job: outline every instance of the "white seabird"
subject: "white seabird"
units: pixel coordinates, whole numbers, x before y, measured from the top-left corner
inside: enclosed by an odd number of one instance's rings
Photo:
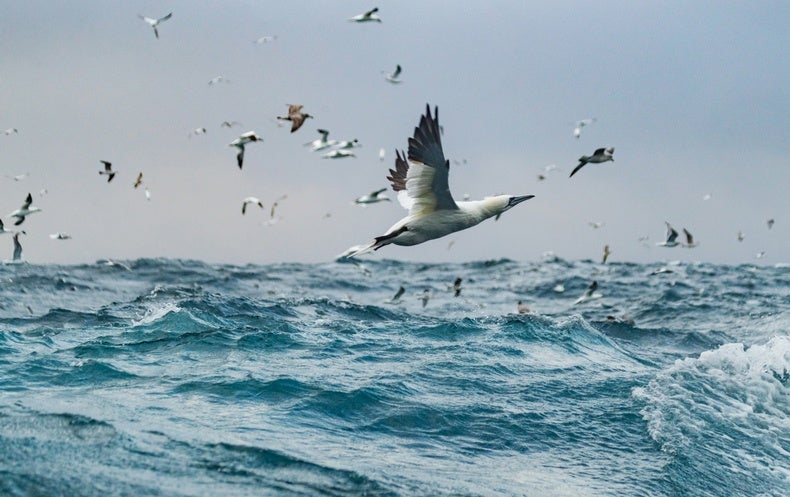
[[[390,201],[389,197],[388,197],[382,193],[386,191],[386,187],[381,189],[377,190],[370,193],[357,198],[354,202],[357,204],[370,204],[379,202],[384,201]]]
[[[160,23],[166,21],[172,17],[172,11],[166,15],[158,19],[146,17],[141,15],[138,15],[139,18],[143,20],[152,27],[153,30],[157,39],[159,38],[159,34],[157,28]]]
[[[686,228],[682,228],[686,239],[686,243],[682,245],[684,246],[682,247],[689,248],[693,248],[699,245],[694,240],[692,235]]]
[[[677,238],[679,234],[667,221],[665,223],[667,227],[666,238],[664,242],[655,243],[657,246],[674,247],[678,245]]]
[[[357,157],[354,153],[348,150],[342,149],[344,150],[333,150],[323,155],[322,154],[322,158],[329,159],[340,159],[350,157]]]
[[[582,128],[595,122],[597,118],[588,118],[576,122],[573,132],[574,138],[579,139],[581,134]]]
[[[382,22],[381,18],[376,14],[380,10],[376,7],[362,14],[357,15],[347,19],[352,22],[359,22],[357,23],[374,21],[377,22]]]
[[[43,210],[30,204],[32,204],[32,194],[29,192],[25,200],[25,201],[20,208],[16,210],[9,214],[9,217],[16,217],[17,221],[13,224],[16,226],[21,225],[25,220],[26,216]]]
[[[246,214],[246,209],[248,204],[253,204],[257,205],[261,208],[263,209],[264,207],[263,203],[256,197],[247,197],[243,200],[242,209],[242,215]]]
[[[338,150],[352,149],[353,148],[361,147],[362,146],[357,138],[352,140],[346,140],[340,141],[335,144]]]
[[[65,233],[59,232],[56,233],[48,235],[51,239],[56,240],[67,240],[72,238],[71,236]]]
[[[603,295],[596,291],[598,287],[597,280],[594,280],[589,286],[587,290],[586,290],[584,294],[574,301],[574,305],[579,304],[588,300],[597,299],[601,298]]]
[[[379,160],[383,162],[386,156],[386,151],[384,148],[380,148],[379,153]]]
[[[229,145],[237,148],[237,161],[239,169],[242,169],[245,149],[245,145],[251,142],[259,141],[263,141],[263,139],[257,136],[254,131],[250,131],[241,135],[236,139],[232,141]]]
[[[328,140],[329,131],[324,129],[317,129],[317,132],[322,136],[319,138],[303,145],[311,147],[311,151],[315,152],[323,150],[337,144],[336,140]]]
[[[99,161],[104,165],[104,169],[99,171],[99,175],[107,175],[108,179],[107,180],[108,183],[112,181],[112,180],[116,174],[116,172],[112,170],[112,163],[104,160]]]
[[[397,64],[394,72],[381,71],[385,74],[385,80],[393,84],[398,84],[403,82],[399,78],[402,71],[402,68],[400,64]]]
[[[592,156],[583,156],[579,158],[579,163],[572,171],[569,176],[570,178],[585,165],[588,163],[602,163],[608,161],[614,161],[613,155],[614,147],[608,147],[606,148],[600,148],[596,150]]]
[[[4,133],[5,135],[18,134],[18,129],[16,128],[9,128],[4,131]]]
[[[454,201],[448,183],[449,161],[445,158],[442,147],[437,107],[432,117],[430,107],[426,105],[426,113],[421,117],[419,126],[415,128],[413,137],[409,139],[408,156],[396,152],[395,170],[390,169],[389,179],[401,205],[409,211],[408,215],[396,223],[383,235],[377,237],[350,257],[375,250],[389,244],[405,246],[415,245],[472,227],[491,217],[496,217],[534,195],[519,196],[499,195],[476,201]]]
[[[267,36],[258,37],[260,38],[256,39],[254,43],[259,44],[263,44],[271,42],[276,40],[277,39],[277,35],[265,35]]]

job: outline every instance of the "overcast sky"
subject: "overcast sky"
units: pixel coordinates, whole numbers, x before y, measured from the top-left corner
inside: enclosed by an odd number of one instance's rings
[[[546,250],[568,259],[599,259],[604,245],[609,243],[613,261],[693,261],[771,264],[790,261],[790,57],[790,2],[744,2],[630,1],[474,2],[376,1],[54,1],[6,2],[0,22],[0,129],[17,128],[19,133],[0,134],[0,215],[17,209],[29,191],[42,211],[25,220],[24,255],[30,263],[80,263],[105,258],[171,257],[235,263],[327,262],[351,245],[369,242],[406,214],[396,201],[361,208],[352,199],[384,186],[397,149],[404,149],[427,103],[438,106],[446,156],[451,159],[450,186],[454,195],[535,194],[535,198],[470,230],[412,247],[386,246],[373,257],[421,261],[461,261],[502,258],[537,261]],[[302,145],[318,137],[317,128],[328,128],[333,139],[360,139],[357,158],[327,160]],[[655,247],[665,234],[664,220],[692,232],[701,245],[691,250]],[[293,135],[275,122],[291,102],[315,116]],[[588,165],[569,180],[578,157],[605,146],[615,146],[615,162]],[[265,138],[248,146],[242,171],[228,142],[249,129]],[[354,24],[345,19],[378,5],[383,23]],[[173,17],[159,26],[160,38],[138,16],[160,17],[172,11]],[[111,184],[98,174],[101,159],[111,161],[118,172]],[[402,85],[388,84],[381,72],[403,65]],[[243,197],[258,196],[266,207],[240,214]],[[574,121],[592,117],[598,120],[573,139]],[[272,202],[282,195],[276,224],[265,225]],[[0,259],[12,256],[11,236],[1,235]],[[141,170],[152,200],[131,185]],[[49,233],[70,233],[72,240],[51,240]],[[242,122],[243,127],[220,128],[224,120]],[[255,39],[269,35],[276,40],[256,45]],[[230,82],[209,85],[219,75]],[[200,126],[208,133],[189,137]],[[560,172],[544,172],[553,163]]]

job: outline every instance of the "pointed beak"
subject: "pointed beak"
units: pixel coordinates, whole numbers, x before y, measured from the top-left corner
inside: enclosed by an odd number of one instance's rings
[[[524,196],[519,196],[511,197],[508,203],[508,208],[510,208],[522,202],[530,199],[534,197],[534,195],[528,195]]]

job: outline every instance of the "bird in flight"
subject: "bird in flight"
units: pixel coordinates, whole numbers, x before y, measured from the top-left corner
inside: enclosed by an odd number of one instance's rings
[[[250,131],[241,135],[236,139],[232,141],[229,145],[237,148],[237,162],[239,169],[242,169],[245,150],[245,145],[251,142],[259,141],[263,141],[263,139],[257,136],[254,131]]]
[[[137,16],[143,20],[152,27],[156,38],[158,39],[159,37],[158,29],[157,28],[160,23],[166,21],[172,17],[172,11],[166,15],[160,18],[151,18],[140,15]]]
[[[287,120],[292,122],[291,133],[295,132],[303,125],[304,121],[308,118],[313,118],[313,116],[309,114],[302,112],[303,105],[299,105],[289,104],[288,116],[277,116],[277,120]]]
[[[259,207],[263,209],[263,204],[258,198],[254,197],[248,197],[243,200],[242,209],[242,215],[246,214],[247,205],[250,204],[254,204],[259,206]]]
[[[107,180],[108,183],[112,181],[112,180],[116,174],[116,172],[112,170],[112,163],[104,160],[99,161],[104,165],[104,169],[99,171],[99,175],[107,175],[108,179]]]
[[[396,152],[395,170],[391,169],[388,177],[401,205],[409,211],[408,215],[393,225],[382,235],[352,253],[350,258],[392,244],[406,246],[415,245],[472,227],[491,217],[499,217],[502,213],[535,195],[514,196],[510,195],[498,195],[475,201],[455,201],[450,191],[448,183],[449,161],[445,158],[441,142],[441,134],[437,108],[431,113],[430,106],[426,106],[426,110],[408,143],[408,155]]]
[[[665,242],[660,242],[655,245],[659,246],[670,247],[676,247],[679,243],[677,240],[679,233],[667,222],[665,222],[667,229]]]
[[[378,22],[382,22],[381,18],[376,14],[379,9],[376,7],[362,14],[357,15],[347,19],[352,22],[362,23],[363,22],[372,22],[370,21]]]
[[[608,161],[614,161],[613,155],[614,147],[609,147],[607,148],[600,148],[596,150],[592,156],[583,156],[579,158],[579,163],[572,171],[569,177],[571,177],[585,165],[589,163],[602,163]]]
[[[384,71],[386,81],[387,81],[393,84],[403,83],[399,78],[402,71],[402,67],[398,63],[394,72],[390,73],[386,71]]]
[[[32,205],[32,194],[29,192],[24,202],[20,208],[12,212],[8,217],[16,217],[17,219],[14,224],[16,226],[21,225],[25,220],[26,216],[41,211],[41,209]]]

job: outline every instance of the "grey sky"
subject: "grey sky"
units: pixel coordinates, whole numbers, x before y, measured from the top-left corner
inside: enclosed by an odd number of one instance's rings
[[[446,156],[467,163],[451,166],[450,185],[455,195],[532,194],[537,196],[494,220],[453,236],[412,247],[388,246],[373,256],[421,261],[460,261],[506,257],[534,261],[549,249],[561,257],[598,259],[605,244],[611,245],[612,261],[700,260],[717,263],[790,261],[790,142],[787,131],[790,112],[789,4],[785,2],[363,2],[355,1],[219,2],[157,1],[7,2],[0,25],[0,130],[15,127],[20,133],[0,136],[0,167],[4,175],[31,174],[22,181],[0,177],[0,215],[17,209],[29,191],[43,210],[23,223],[25,258],[32,263],[91,262],[100,258],[175,257],[224,262],[328,261],[348,247],[381,234],[406,213],[396,202],[362,208],[351,203],[357,196],[385,186],[396,148],[403,149],[427,103],[438,105]],[[329,161],[302,145],[318,137],[316,128],[330,129],[330,138],[361,140],[357,158]],[[701,245],[693,250],[654,247],[664,236],[664,220],[692,231]],[[289,103],[298,103],[316,117],[294,134],[275,123]],[[567,177],[579,157],[603,146],[616,146],[614,163],[588,165],[571,179]],[[242,172],[228,142],[249,129],[265,138],[248,146]],[[378,5],[383,23],[356,25],[345,19]],[[137,14],[159,17],[173,11],[173,18],[161,24],[159,41]],[[241,200],[250,194],[261,198],[267,210],[241,214]],[[101,160],[110,160],[119,173],[111,184],[97,174]],[[272,201],[282,195],[279,224],[264,227]],[[388,84],[380,71],[392,71],[397,63],[403,65],[402,85]],[[597,117],[577,141],[572,136],[574,120]],[[153,198],[131,187],[140,170]],[[0,258],[11,257],[11,236],[0,237]],[[552,163],[562,170],[539,183],[536,176]],[[68,232],[74,239],[54,242],[49,233]],[[223,120],[239,120],[244,127],[219,128]],[[257,45],[254,39],[276,34],[275,42]],[[220,74],[231,82],[209,86],[208,81]],[[196,127],[206,127],[206,135],[187,137]],[[593,220],[607,223],[596,231],[587,226]],[[380,147],[387,149],[386,161],[377,160]],[[649,249],[636,240],[649,234]],[[772,231],[766,227],[767,218],[777,219]]]

